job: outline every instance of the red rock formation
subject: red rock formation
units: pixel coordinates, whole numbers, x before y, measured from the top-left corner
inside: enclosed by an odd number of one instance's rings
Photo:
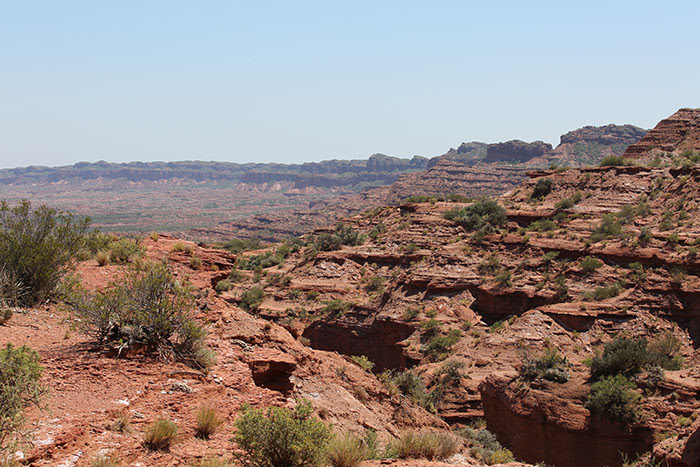
[[[625,152],[624,157],[637,159],[654,155],[658,152],[670,152],[688,150],[700,150],[700,109],[682,108],[668,118],[661,121],[637,143],[629,146]]]

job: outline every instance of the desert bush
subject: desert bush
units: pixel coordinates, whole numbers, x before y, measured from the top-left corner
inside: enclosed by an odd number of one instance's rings
[[[619,337],[605,345],[603,353],[595,355],[591,362],[591,375],[593,380],[597,380],[605,376],[612,376],[616,375],[633,376],[640,373],[649,360],[645,339],[635,339]]]
[[[111,284],[106,290],[92,293],[78,288],[65,299],[80,319],[84,331],[95,339],[98,343],[119,353],[135,348],[142,348],[158,354],[161,358],[168,359],[172,357],[196,367],[204,368],[211,364],[212,353],[204,346],[207,331],[194,320],[194,302],[190,293],[175,280],[165,264],[150,264],[143,270],[130,269],[120,282]]]
[[[393,383],[401,393],[409,398],[416,403],[424,406],[427,405],[429,397],[427,389],[421,377],[408,370],[395,374],[391,379]]]
[[[156,232],[152,232],[149,234],[149,238],[154,242],[157,242],[159,239],[159,234]]]
[[[572,196],[562,199],[555,204],[555,208],[559,210],[568,209],[572,208],[575,205],[579,203],[582,199],[583,195],[580,191],[576,191]]]
[[[383,234],[386,232],[386,225],[382,222],[380,222],[373,226],[373,227],[368,234],[371,239],[375,241]]]
[[[619,282],[617,282],[609,286],[595,288],[593,291],[585,294],[585,299],[603,300],[615,297],[621,292],[622,288]]]
[[[379,294],[383,292],[384,288],[384,284],[385,280],[379,276],[373,276],[366,280],[365,287],[364,287],[366,292],[372,294]]]
[[[202,439],[209,439],[210,437],[224,422],[223,418],[220,417],[217,410],[213,406],[207,405],[203,405],[197,410],[196,417],[196,427],[195,432],[196,436]]]
[[[202,259],[198,256],[194,256],[190,258],[189,265],[192,269],[197,270],[198,270],[202,269],[203,265]]]
[[[593,243],[607,239],[622,236],[622,229],[621,225],[614,214],[605,214],[602,218],[601,223],[592,233],[590,238]]]
[[[317,236],[314,241],[314,246],[317,251],[332,251],[340,249],[343,245],[356,246],[364,243],[366,237],[350,226],[348,226],[343,223],[338,223],[334,232],[332,233],[324,233]]]
[[[232,281],[227,279],[224,279],[216,283],[215,290],[217,292],[225,292],[230,290],[233,289],[234,285]]]
[[[327,448],[326,457],[329,464],[334,467],[356,467],[363,461],[369,458],[368,449],[362,439],[352,434],[347,433],[340,436],[334,437],[330,442]]]
[[[14,312],[12,308],[8,307],[2,307],[0,302],[0,325],[4,325],[5,324],[11,319],[14,314]]]
[[[512,280],[511,282],[512,273],[509,271],[502,271],[494,277],[494,281],[498,284],[503,287],[508,287],[512,286]]]
[[[590,393],[587,399],[586,406],[593,414],[601,415],[613,420],[629,423],[636,421],[639,416],[638,402],[641,396],[634,389],[634,384],[628,380],[624,375],[619,374],[614,376],[607,376],[592,384]]]
[[[680,369],[683,363],[682,355],[680,355],[681,345],[680,339],[674,335],[673,331],[666,331],[657,336],[649,342],[647,347],[649,354],[649,364],[668,370],[676,370]]]
[[[570,376],[567,369],[568,365],[567,359],[560,354],[555,348],[549,347],[539,354],[535,355],[531,355],[527,352],[523,357],[523,361],[519,373],[521,378],[527,381],[533,381],[539,379],[543,379],[559,383],[563,383],[569,380]]]
[[[465,427],[456,431],[457,434],[465,439],[470,449],[471,454],[488,465],[511,462],[515,460],[512,453],[501,445],[493,433],[485,429],[477,429],[469,427]]]
[[[148,426],[144,434],[144,443],[150,450],[165,451],[169,450],[177,435],[178,431],[177,425],[172,421],[165,419],[159,419]]]
[[[364,355],[358,356],[355,355],[350,358],[364,370],[369,372],[375,367],[374,363],[365,356]]]
[[[454,436],[446,433],[407,431],[394,443],[394,448],[397,454],[400,459],[416,459],[439,460],[445,459],[457,452],[459,444]]]
[[[439,379],[441,384],[447,386],[453,386],[457,385],[464,375],[461,370],[465,368],[466,365],[464,361],[452,359],[444,362],[435,374]]]
[[[453,329],[445,336],[439,336],[433,337],[423,349],[423,353],[432,361],[438,361],[447,357],[451,352],[453,347],[459,340],[462,335],[460,329]]]
[[[109,250],[109,258],[112,263],[126,263],[135,259],[135,258],[142,257],[145,252],[144,247],[139,244],[137,239],[122,238],[109,244],[108,248]]]
[[[621,156],[610,155],[603,158],[599,164],[600,167],[615,166],[628,166],[633,164],[632,161]]]
[[[25,408],[31,405],[39,406],[45,391],[40,382],[41,375],[43,370],[39,363],[39,355],[33,350],[25,346],[16,347],[8,343],[4,349],[0,349],[0,466],[9,461],[9,457],[14,453],[15,442],[21,438],[24,421],[23,413]]]
[[[95,258],[99,266],[104,266],[110,263],[110,252],[105,250],[100,250],[102,251],[98,251]]]
[[[682,358],[679,354],[681,345],[679,340],[670,330],[656,337],[649,344],[644,338],[635,339],[619,337],[606,344],[602,354],[596,354],[591,361],[591,375],[593,380],[597,380],[604,376],[622,375],[628,377],[636,376],[646,367],[652,367],[656,366],[668,370],[678,370],[682,364]]]
[[[218,245],[217,246],[227,250],[233,253],[240,253],[246,251],[259,249],[263,246],[261,241],[257,238],[247,239],[239,239],[235,238]]]
[[[323,462],[328,444],[332,438],[331,429],[313,415],[310,402],[298,402],[293,410],[275,407],[269,408],[265,411],[245,406],[236,423],[235,441],[243,452],[240,460],[246,465],[265,467],[317,466]]]
[[[186,243],[182,241],[177,241],[172,245],[171,250],[173,252],[182,252],[186,254],[192,254],[194,250],[194,248],[192,244]]]
[[[548,178],[544,178],[537,181],[530,196],[531,199],[536,200],[540,200],[544,199],[547,195],[551,193],[553,184],[552,180]]]
[[[558,227],[557,224],[550,219],[540,219],[533,222],[528,226],[528,230],[540,232],[546,232],[554,230]]]
[[[131,419],[130,414],[128,410],[122,410],[117,413],[114,420],[110,426],[110,429],[122,433],[127,433],[132,430],[131,423]]]
[[[594,272],[603,265],[602,261],[594,257],[590,256],[586,256],[580,261],[580,266],[583,271],[587,273],[592,273]]]
[[[244,291],[241,295],[239,303],[239,306],[246,311],[251,312],[257,311],[262,303],[264,298],[264,290],[261,286],[256,286],[251,288]]]
[[[499,205],[497,201],[489,198],[481,198],[468,207],[453,209],[445,213],[444,217],[457,223],[469,231],[479,230],[483,228],[491,229],[504,225],[507,220],[505,209]]]
[[[24,200],[12,207],[4,202],[0,203],[0,268],[8,278],[8,282],[0,285],[19,284],[19,289],[13,286],[8,290],[0,290],[0,295],[12,305],[32,306],[42,301],[53,298],[62,279],[74,264],[77,254],[84,246],[84,241],[88,232],[89,218],[75,219],[72,215],[61,213],[44,205],[32,209],[31,202]]]
[[[354,307],[354,302],[344,301],[340,299],[332,299],[326,303],[324,307],[321,311],[322,313],[331,315],[338,316],[342,315]]]
[[[438,200],[434,196],[422,195],[414,195],[404,199],[404,203],[425,203],[427,202],[434,203]]]

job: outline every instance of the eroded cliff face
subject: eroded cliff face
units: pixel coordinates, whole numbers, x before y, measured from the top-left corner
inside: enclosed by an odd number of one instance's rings
[[[664,164],[533,171],[516,187],[497,198],[506,211],[506,224],[478,235],[446,217],[447,212],[472,204],[441,200],[375,208],[343,220],[345,224],[369,236],[364,243],[324,253],[305,248],[268,272],[290,278],[283,289],[268,283],[259,314],[307,338],[311,346],[376,360],[377,369],[409,370],[420,377],[435,396],[431,403],[439,415],[457,427],[484,415],[489,429],[521,459],[555,465],[623,465],[622,451],[630,458],[650,451],[676,465],[697,465],[697,427],[691,424],[700,410],[700,276],[700,262],[695,245],[700,243],[700,205],[693,199],[700,188],[700,169],[670,158]],[[655,387],[640,385],[642,419],[628,426],[591,414],[584,406],[590,387],[587,359],[617,335],[652,338],[668,331],[677,337],[685,364],[681,370],[667,371]],[[551,345],[567,358],[571,379],[566,383],[526,383],[516,377],[525,351],[536,352]],[[535,197],[535,187],[548,180],[549,190]],[[452,161],[432,167],[449,174]],[[450,364],[462,367],[449,378],[444,377]],[[341,312],[327,306],[334,301],[346,304]],[[241,290],[252,286],[251,275],[241,283]],[[226,298],[235,304],[239,292],[234,291]],[[593,258],[597,267],[583,266]],[[315,233],[333,232],[332,227]]]
[[[700,145],[700,109],[682,108],[668,118],[661,121],[638,142],[630,146],[624,153],[624,157],[636,159],[654,156],[662,152],[679,152],[687,150],[697,150]]]
[[[518,140],[512,140],[502,143],[490,144],[487,148],[487,152],[486,156],[482,161],[486,163],[495,162],[526,162],[534,158],[539,157],[552,150],[552,145],[539,141],[528,143]]]

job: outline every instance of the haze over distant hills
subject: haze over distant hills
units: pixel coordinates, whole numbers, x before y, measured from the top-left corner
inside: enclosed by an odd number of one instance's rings
[[[630,125],[608,125],[600,127],[588,126],[565,134],[556,148],[540,141],[526,142],[515,140],[498,143],[467,142],[449,150],[445,154],[431,158],[416,156],[410,159],[375,154],[364,160],[332,160],[300,164],[207,162],[203,161],[111,163],[103,161],[93,163],[83,162],[61,167],[29,167],[0,170],[0,198],[10,201],[25,198],[92,217],[96,224],[109,231],[134,232],[151,230],[185,232],[192,238],[221,238],[235,236],[259,236],[268,240],[300,234],[345,215],[380,204],[393,203],[413,194],[442,195],[457,193],[469,196],[500,193],[514,186],[524,177],[527,170],[555,165],[575,167],[595,163],[607,155],[620,154],[644,135],[646,130]]]

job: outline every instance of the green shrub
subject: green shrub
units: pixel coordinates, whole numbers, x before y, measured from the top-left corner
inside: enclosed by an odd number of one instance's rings
[[[508,287],[512,286],[512,282],[511,279],[512,275],[510,271],[502,271],[502,272],[498,274],[494,277],[494,281],[499,284],[499,285],[504,287]]]
[[[392,382],[402,394],[410,398],[414,402],[424,406],[428,404],[429,400],[428,391],[422,378],[409,370],[407,370],[397,374],[392,377]]]
[[[583,196],[581,192],[577,191],[570,197],[565,198],[561,200],[555,204],[555,208],[558,210],[570,209],[571,208],[582,200]]]
[[[373,276],[366,280],[365,291],[371,294],[381,294],[384,289],[384,284],[385,280],[379,276]]]
[[[334,232],[332,233],[325,233],[318,235],[314,241],[314,246],[317,251],[332,251],[340,249],[343,245],[356,246],[364,243],[366,237],[353,228],[342,223],[338,223]]]
[[[638,406],[640,395],[634,389],[634,384],[628,380],[625,376],[619,374],[614,376],[607,376],[592,384],[590,393],[587,399],[586,406],[593,414],[601,415],[610,419],[626,423],[630,423],[636,421],[639,417],[639,411]]]
[[[111,255],[110,256],[110,252],[105,250],[102,250],[97,252],[95,258],[99,266],[104,266],[108,264],[109,264]]]
[[[235,238],[218,245],[218,246],[231,252],[237,254],[245,251],[254,250],[262,248],[261,240],[257,238],[247,239],[239,239]]]
[[[680,354],[681,346],[680,340],[674,335],[672,331],[665,331],[649,342],[647,347],[649,354],[649,364],[654,365],[667,370],[679,370],[683,364],[683,360]]]
[[[407,431],[394,443],[394,448],[397,454],[400,459],[416,459],[439,460],[446,459],[458,451],[458,442],[452,435],[445,433]]]
[[[552,180],[548,178],[544,178],[537,181],[537,182],[530,196],[531,199],[535,200],[539,200],[543,199],[551,193],[553,184]]]
[[[150,450],[164,451],[168,451],[173,443],[178,432],[178,426],[173,422],[166,419],[159,419],[148,426],[144,435],[144,443]]]
[[[459,340],[461,336],[461,331],[458,329],[453,329],[445,336],[436,336],[430,340],[423,350],[424,354],[432,361],[438,361],[447,357],[451,352],[453,347]]]
[[[372,240],[376,241],[380,236],[386,232],[386,225],[382,222],[380,222],[374,226],[370,231],[368,235]]]
[[[143,256],[145,250],[136,239],[122,238],[109,244],[108,248],[109,250],[109,258],[112,263],[126,263],[135,259],[135,258]]]
[[[171,250],[173,252],[182,252],[188,254],[192,254],[194,250],[194,248],[191,244],[183,242],[184,241],[177,241],[172,245]]]
[[[607,239],[622,236],[622,229],[621,225],[613,214],[606,214],[602,216],[601,224],[595,229],[594,229],[591,235],[591,241],[595,243]]]
[[[593,291],[585,294],[585,298],[589,299],[599,300],[603,300],[615,297],[621,292],[622,288],[619,282],[617,282],[610,286],[602,287],[597,288]]]
[[[375,367],[374,363],[365,356],[364,355],[358,356],[355,355],[350,358],[364,370],[368,372],[369,372]]]
[[[220,417],[217,410],[213,406],[207,405],[203,405],[197,410],[196,417],[196,427],[195,432],[196,436],[202,439],[209,439],[211,436],[224,422],[223,418]]]
[[[650,229],[645,227],[642,227],[640,231],[638,238],[638,241],[640,245],[644,245],[648,244],[651,240],[652,238],[652,234]]]
[[[337,436],[331,440],[328,446],[326,454],[327,460],[330,465],[334,467],[356,467],[363,461],[369,458],[369,453],[367,447],[362,439],[352,434],[347,433],[341,436]]]
[[[14,312],[12,308],[6,307],[1,307],[2,304],[0,304],[0,325],[4,325],[5,324],[11,319],[14,314]]]
[[[1,284],[5,290],[0,290],[0,296],[12,305],[31,306],[54,297],[58,286],[65,275],[72,267],[79,251],[83,248],[89,225],[89,219],[75,219],[69,214],[64,214],[43,205],[33,209],[30,202],[25,200],[12,207],[4,202],[0,203],[0,270],[9,279]],[[6,288],[9,283],[14,287]]]
[[[140,348],[153,352],[164,358],[174,358],[196,367],[205,368],[211,364],[212,354],[205,346],[206,331],[194,319],[194,301],[190,293],[175,280],[165,264],[150,263],[142,270],[130,269],[119,283],[113,283],[103,291],[91,293],[81,289],[76,290],[65,299],[80,319],[83,330],[100,344],[120,354],[131,349]]]
[[[539,379],[543,379],[559,383],[563,383],[569,380],[570,376],[567,369],[568,363],[566,357],[561,356],[555,348],[549,347],[540,354],[533,356],[529,354],[525,354],[523,358],[523,362],[519,372],[521,378],[527,381],[533,381]]]
[[[591,256],[586,256],[580,261],[580,266],[583,271],[587,273],[592,273],[594,272],[603,265],[603,262],[596,258]]]
[[[603,167],[612,166],[626,166],[633,165],[633,162],[630,160],[622,157],[622,156],[611,155],[603,158],[599,164],[599,166]]]
[[[25,420],[23,416],[24,409],[30,405],[39,406],[45,391],[40,382],[41,375],[43,370],[39,363],[39,355],[33,350],[25,346],[16,347],[8,343],[4,349],[0,349],[0,465],[10,464],[9,457],[14,454],[15,443],[20,437]]]
[[[247,464],[263,467],[300,466],[318,466],[324,461],[326,449],[332,437],[330,428],[313,416],[310,402],[298,402],[294,410],[274,407],[266,411],[245,406],[236,423],[235,441],[244,452],[241,460]]]
[[[635,339],[619,337],[605,345],[602,355],[597,355],[592,359],[591,366],[591,375],[594,381],[606,376],[612,376],[616,375],[633,376],[640,373],[649,360],[645,339]]]
[[[152,232],[149,234],[149,238],[154,242],[158,242],[159,238],[159,234],[156,232]]]
[[[216,283],[215,290],[217,292],[225,292],[229,291],[233,289],[234,285],[232,281],[227,279],[224,279]]]
[[[264,298],[265,293],[263,288],[259,286],[256,286],[251,288],[244,291],[241,295],[239,302],[239,306],[246,311],[251,312],[257,311],[262,303]]]
[[[435,374],[435,376],[439,378],[440,384],[444,386],[453,386],[457,385],[464,375],[461,370],[465,368],[466,365],[464,361],[451,359],[442,364],[441,366]]]
[[[438,200],[434,196],[422,195],[414,195],[409,197],[404,200],[404,203],[425,203],[427,202],[434,203]]]
[[[444,217],[457,223],[462,226],[468,231],[472,231],[479,230],[485,227],[489,229],[502,226],[507,222],[506,212],[504,208],[499,205],[497,201],[489,198],[481,198],[469,206],[462,208],[454,209],[446,212]]]
[[[488,465],[511,462],[515,460],[512,453],[501,445],[493,433],[485,429],[478,430],[470,427],[466,427],[458,430],[456,433],[465,438],[472,454],[483,462]]]
[[[529,230],[540,232],[545,232],[554,230],[558,227],[557,224],[550,219],[539,219],[539,220],[532,222],[528,227]]]
[[[192,256],[189,262],[189,266],[193,269],[198,270],[202,269],[203,265],[202,259],[201,258],[197,256]]]
[[[334,316],[340,316],[350,310],[354,307],[354,303],[337,299],[329,300],[321,311],[322,313],[327,314]]]

